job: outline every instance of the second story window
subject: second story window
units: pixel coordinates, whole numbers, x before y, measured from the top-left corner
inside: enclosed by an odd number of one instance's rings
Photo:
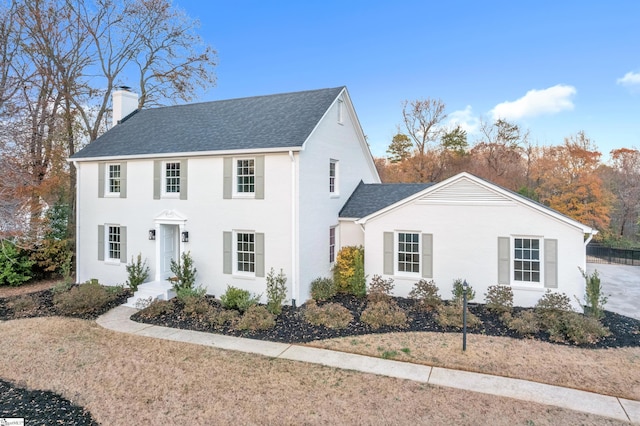
[[[121,191],[121,164],[108,164],[108,182],[107,187],[108,193],[113,194],[119,194]]]
[[[338,190],[338,160],[330,160],[329,167],[329,193],[333,195],[338,195],[339,191]]]
[[[255,193],[255,159],[237,159],[236,174],[236,192],[239,194],[251,194]]]
[[[166,194],[176,194],[180,193],[180,162],[166,162],[165,165],[165,183],[164,188]]]

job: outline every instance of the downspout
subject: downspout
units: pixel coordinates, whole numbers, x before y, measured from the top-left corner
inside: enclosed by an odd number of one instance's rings
[[[592,229],[587,239],[584,243],[585,247],[587,246],[592,239],[594,235],[595,235],[599,232],[597,231]]]
[[[81,253],[79,241],[80,231],[80,187],[81,179],[79,178],[80,170],[79,166],[77,161],[73,161],[74,166],[76,171],[76,186],[75,190],[76,192],[75,197],[76,203],[75,210],[76,208],[75,217],[76,222],[75,227],[75,244],[76,254],[75,271],[76,283],[80,283],[79,276],[79,268],[81,263],[80,254]]]
[[[296,188],[296,170],[295,157],[292,150],[289,150],[289,157],[291,161],[291,226],[291,263],[292,289],[291,302],[293,307],[296,308],[296,300],[299,299],[299,289],[297,273],[297,265],[298,253],[296,241],[297,217]]]

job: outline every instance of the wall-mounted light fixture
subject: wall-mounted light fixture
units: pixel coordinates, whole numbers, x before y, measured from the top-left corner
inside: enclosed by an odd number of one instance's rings
[[[156,238],[156,233],[155,229],[150,229],[148,233],[148,239],[151,240],[155,240]]]
[[[189,235],[188,231],[183,231],[181,234],[181,241],[187,243],[185,242],[189,242]]]

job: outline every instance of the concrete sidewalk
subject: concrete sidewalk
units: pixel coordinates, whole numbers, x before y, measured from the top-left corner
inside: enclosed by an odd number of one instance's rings
[[[174,341],[204,345],[222,349],[239,351],[288,360],[299,361],[420,382],[425,383],[512,398],[565,408],[573,410],[640,424],[640,401],[629,400],[577,390],[522,380],[408,363],[297,345],[257,340],[186,330],[182,330],[134,322],[130,318],[138,309],[120,306],[97,318],[97,323],[104,328],[120,332]]]

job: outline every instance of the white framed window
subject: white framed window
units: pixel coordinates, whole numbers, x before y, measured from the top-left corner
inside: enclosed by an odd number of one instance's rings
[[[165,162],[163,167],[164,171],[163,195],[171,196],[172,195],[178,196],[180,194],[181,176],[181,171],[180,162]]]
[[[122,255],[122,238],[121,227],[116,225],[107,225],[105,229],[107,233],[106,238],[106,246],[107,260],[109,261],[120,262]]]
[[[338,124],[343,124],[344,122],[344,101],[341,99],[339,99],[337,105],[337,120]]]
[[[256,269],[256,256],[255,233],[247,232],[236,232],[235,235],[236,236],[235,240],[236,244],[235,257],[236,272],[240,274],[249,274],[251,275],[255,274]]]
[[[519,237],[513,237],[513,244],[514,249],[513,256],[513,280],[517,283],[528,283],[537,284],[541,283],[542,264],[541,259],[542,250],[541,243],[541,239],[537,238]]]
[[[236,160],[236,166],[234,172],[234,180],[235,182],[234,195],[239,196],[255,196],[255,181],[256,177],[255,168],[255,158],[242,158]]]
[[[335,262],[336,244],[336,227],[334,226],[329,228],[329,260],[330,264]]]
[[[420,233],[414,232],[397,232],[396,243],[396,271],[400,274],[420,274],[420,259],[421,255],[420,238]]]
[[[106,194],[113,194],[119,196],[121,191],[122,185],[121,176],[122,178],[121,164],[116,163],[114,164],[107,164],[106,171],[107,174],[106,179]]]
[[[331,159],[329,163],[329,193],[332,195],[339,195],[339,173],[338,160]]]

